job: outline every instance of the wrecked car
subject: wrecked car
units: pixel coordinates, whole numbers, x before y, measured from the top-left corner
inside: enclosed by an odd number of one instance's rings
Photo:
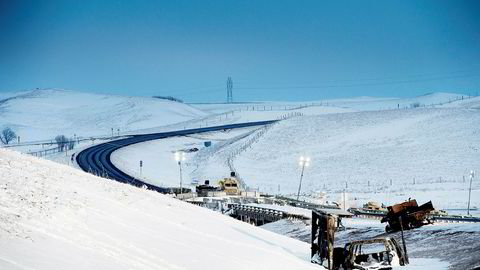
[[[395,239],[388,237],[363,240],[349,242],[343,247],[334,247],[334,236],[338,226],[338,217],[334,215],[318,211],[312,210],[311,262],[321,265],[330,270],[351,270],[355,269],[372,270],[382,270],[391,269],[395,266],[403,266],[409,263],[405,244],[402,249],[397,243]]]
[[[375,239],[354,241],[346,244],[344,250],[345,258],[342,266],[344,269],[383,270],[391,269],[395,266],[402,266],[407,264],[407,259],[403,251],[397,243],[395,239],[387,237],[388,238],[379,238]]]

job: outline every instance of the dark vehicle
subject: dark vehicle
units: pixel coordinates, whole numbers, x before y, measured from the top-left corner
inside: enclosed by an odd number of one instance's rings
[[[434,210],[432,202],[430,201],[418,207],[416,200],[409,200],[409,201],[391,206],[387,207],[388,212],[386,217],[382,218],[381,223],[388,222],[386,229],[387,232],[396,232],[402,230],[407,230],[417,228],[427,224],[431,224],[433,222],[428,218],[430,212]]]
[[[209,192],[212,192],[220,190],[216,187],[209,185],[209,180],[206,180],[203,185],[200,185],[196,186],[196,191],[198,196],[201,197],[207,197]]]

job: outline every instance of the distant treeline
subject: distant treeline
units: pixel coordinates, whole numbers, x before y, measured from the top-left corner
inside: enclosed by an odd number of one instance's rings
[[[176,102],[183,103],[183,100],[170,96],[153,96],[153,98],[163,99],[172,101]]]

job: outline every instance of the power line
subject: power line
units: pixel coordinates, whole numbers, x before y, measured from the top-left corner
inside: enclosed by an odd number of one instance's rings
[[[302,86],[296,86],[299,87],[311,87],[315,84],[336,83],[354,83],[352,82],[360,83],[364,83],[367,81],[387,81],[385,80],[394,81],[401,81],[415,79],[413,80],[418,80],[419,77],[434,77],[432,78],[423,78],[427,80],[442,78],[441,79],[445,78],[458,77],[465,77],[476,76],[480,75],[480,70],[464,70],[462,71],[456,71],[445,73],[446,72],[440,73],[431,73],[415,74],[407,76],[397,77],[392,76],[388,77],[376,78],[354,79],[332,80],[328,80],[318,81],[314,83],[309,83],[310,86],[305,86],[305,82]],[[242,85],[246,83],[242,82],[237,82],[237,86],[238,84]],[[270,83],[266,83],[267,85]]]
[[[309,89],[344,88],[352,87],[373,86],[390,85],[410,83],[418,83],[439,80],[445,80],[461,78],[475,77],[480,75],[480,71],[462,71],[452,72],[448,74],[434,73],[413,75],[401,78],[388,77],[382,78],[372,78],[356,80],[333,80],[317,82],[317,85],[294,84],[290,85],[250,86],[247,85],[238,87],[235,89],[250,90],[271,90],[294,89]],[[182,96],[193,95],[208,93],[213,93],[225,91],[224,85],[218,84],[202,87],[193,87],[180,90],[173,90],[174,94]],[[227,102],[233,102],[233,81],[230,76],[227,79]],[[467,72],[470,74],[458,74]],[[231,82],[231,90],[228,88]]]
[[[449,76],[430,78],[425,79],[407,80],[401,80],[382,82],[363,83],[347,84],[341,84],[319,85],[314,85],[310,86],[300,85],[294,86],[296,85],[286,86],[277,86],[255,87],[239,87],[236,89],[249,90],[267,90],[290,89],[311,89],[334,88],[343,88],[365,86],[371,86],[390,85],[408,83],[415,83],[431,81],[440,80],[445,80],[459,78],[472,77],[479,76],[480,74],[470,74],[468,75]]]

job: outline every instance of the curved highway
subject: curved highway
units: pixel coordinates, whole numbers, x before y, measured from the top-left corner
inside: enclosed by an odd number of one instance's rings
[[[177,136],[191,135],[192,134],[230,129],[258,126],[271,124],[279,120],[271,120],[269,121],[264,121],[244,123],[226,125],[202,128],[191,129],[167,132],[139,135],[133,135],[129,137],[93,146],[82,151],[77,155],[76,160],[81,169],[87,172],[100,176],[112,179],[120,182],[127,183],[140,187],[144,185],[149,189],[164,193],[168,193],[170,190],[166,188],[162,188],[144,182],[125,173],[112,164],[110,158],[112,153],[116,150],[123,147],[134,144],[147,141],[160,139]]]

